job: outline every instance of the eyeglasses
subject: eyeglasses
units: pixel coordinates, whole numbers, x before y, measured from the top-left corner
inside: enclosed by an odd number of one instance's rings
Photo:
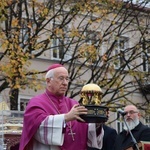
[[[61,76],[56,78],[59,82],[64,82],[64,79],[67,83],[68,82],[70,81],[69,77],[65,77]]]
[[[129,114],[131,115],[139,112],[136,111],[130,110],[132,111],[125,111],[126,115]]]

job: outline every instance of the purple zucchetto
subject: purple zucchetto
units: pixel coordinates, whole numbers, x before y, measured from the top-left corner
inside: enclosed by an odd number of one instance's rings
[[[53,64],[49,66],[47,70],[48,71],[52,69],[54,69],[60,67],[65,67],[61,64]]]

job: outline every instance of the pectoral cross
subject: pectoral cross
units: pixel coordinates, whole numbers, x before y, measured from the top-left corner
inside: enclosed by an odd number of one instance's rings
[[[72,140],[74,141],[74,139],[75,141],[74,136],[76,133],[73,133],[72,129],[70,127],[70,133],[67,134],[72,136]]]

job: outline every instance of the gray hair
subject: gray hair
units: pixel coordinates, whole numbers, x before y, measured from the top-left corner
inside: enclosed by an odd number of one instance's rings
[[[45,78],[45,79],[54,77],[54,70],[52,70],[54,69],[50,70],[46,73]]]

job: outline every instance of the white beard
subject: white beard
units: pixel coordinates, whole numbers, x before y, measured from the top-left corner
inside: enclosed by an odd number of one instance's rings
[[[139,123],[139,120],[137,119],[133,120],[126,121],[129,128],[129,130],[131,130],[135,128]],[[128,131],[128,129],[126,125],[124,123],[124,130]]]

